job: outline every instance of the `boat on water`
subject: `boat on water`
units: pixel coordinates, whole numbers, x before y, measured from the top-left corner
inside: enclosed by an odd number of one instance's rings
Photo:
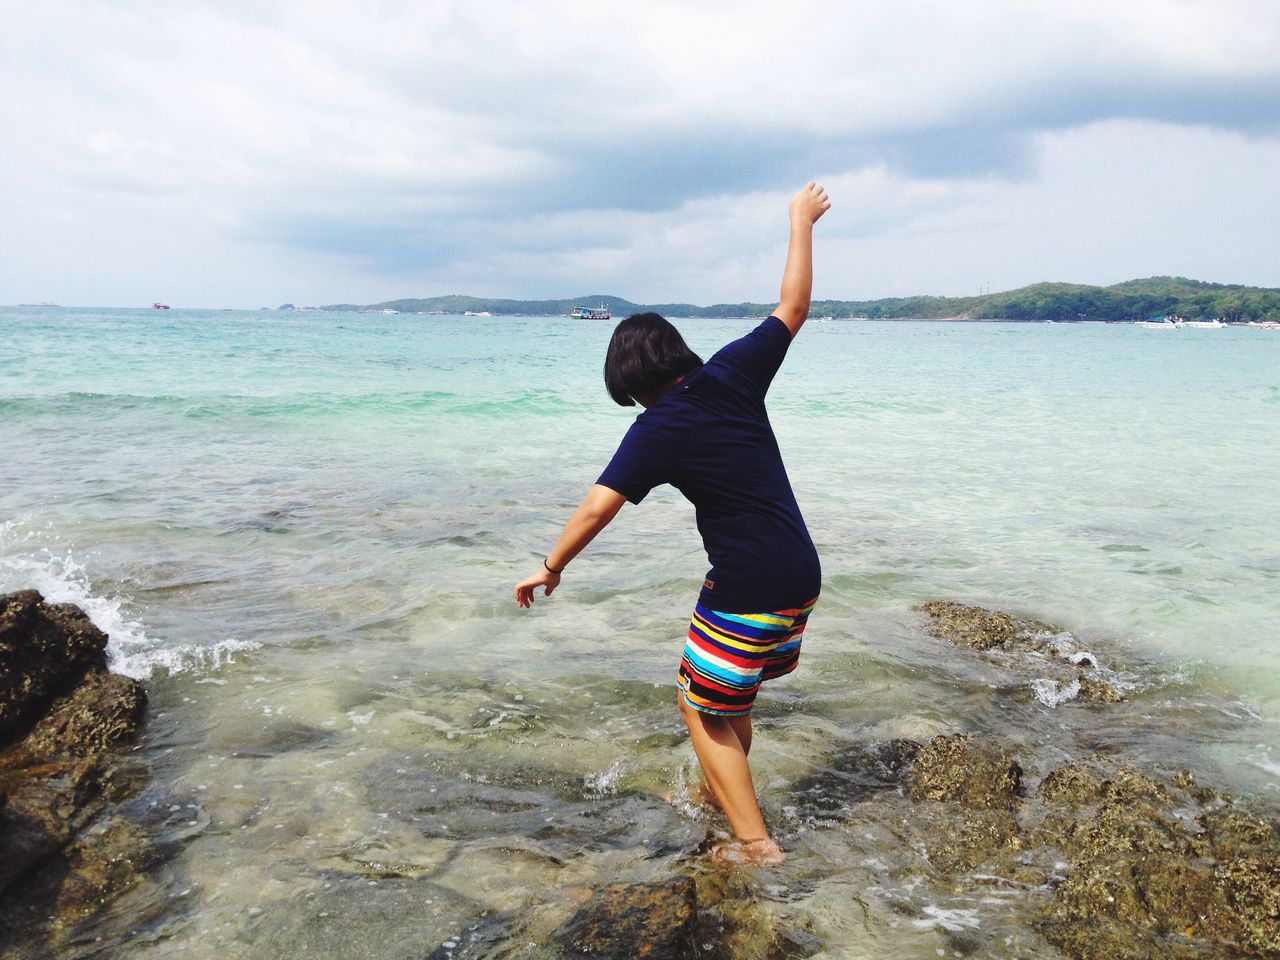
[[[469,317],[491,317],[494,315],[489,311],[464,311],[464,316]]]
[[[1182,326],[1190,328],[1207,329],[1215,329],[1224,327],[1225,325],[1220,319],[1214,318],[1207,318],[1203,319],[1183,322]]]
[[[612,315],[606,304],[601,303],[599,307],[595,308],[580,306],[575,307],[569,315],[570,318],[579,319],[604,320],[611,319]]]
[[[1137,326],[1148,329],[1163,329],[1167,330],[1180,329],[1183,324],[1182,318],[1167,316],[1154,316],[1144,320],[1135,322]]]
[[[162,310],[167,310],[171,307],[167,304],[159,302],[153,302],[152,307],[153,309]]]

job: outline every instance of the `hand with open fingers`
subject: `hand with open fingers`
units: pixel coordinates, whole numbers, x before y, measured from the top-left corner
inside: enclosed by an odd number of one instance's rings
[[[561,578],[560,574],[543,569],[516,585],[514,593],[517,604],[521,607],[527,608],[531,606],[534,600],[534,592],[537,586],[545,586],[544,596],[550,596],[554,589],[559,585]]]
[[[789,210],[792,221],[808,225],[815,223],[830,207],[830,201],[823,187],[811,181],[792,197],[789,203]]]

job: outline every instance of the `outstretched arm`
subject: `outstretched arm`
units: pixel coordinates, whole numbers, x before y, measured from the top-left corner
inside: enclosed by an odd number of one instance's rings
[[[790,239],[781,287],[780,302],[774,313],[787,327],[794,338],[808,316],[812,285],[812,225],[830,208],[830,201],[822,187],[811,181],[795,195],[789,202],[790,224]]]
[[[566,523],[556,544],[546,558],[541,570],[516,585],[514,593],[518,606],[529,607],[533,603],[535,587],[544,586],[544,595],[548,597],[560,583],[561,575],[553,571],[562,570],[602,530],[611,522],[627,499],[623,495],[601,484],[594,484]]]

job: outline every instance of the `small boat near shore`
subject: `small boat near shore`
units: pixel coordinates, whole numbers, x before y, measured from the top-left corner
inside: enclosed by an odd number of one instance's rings
[[[612,315],[606,304],[601,303],[599,307],[595,308],[580,306],[575,307],[569,315],[570,318],[577,319],[604,320],[611,319]]]
[[[1134,322],[1136,326],[1147,329],[1156,329],[1171,330],[1180,329],[1183,324],[1181,318],[1166,316],[1153,316],[1146,320]]]
[[[1182,326],[1189,328],[1204,329],[1218,329],[1227,326],[1220,319],[1214,318],[1205,318],[1197,320],[1183,322]]]

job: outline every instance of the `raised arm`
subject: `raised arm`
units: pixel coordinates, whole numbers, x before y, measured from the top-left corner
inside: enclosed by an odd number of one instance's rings
[[[560,583],[560,572],[602,530],[612,521],[627,499],[623,495],[601,484],[594,484],[566,523],[557,542],[545,559],[541,570],[516,585],[514,593],[519,607],[530,607],[534,599],[534,591],[537,586],[545,586],[544,595],[549,596]]]
[[[812,286],[812,226],[831,206],[823,187],[811,181],[789,201],[790,224],[790,239],[781,287],[780,302],[774,313],[787,327],[794,338],[808,316]]]

